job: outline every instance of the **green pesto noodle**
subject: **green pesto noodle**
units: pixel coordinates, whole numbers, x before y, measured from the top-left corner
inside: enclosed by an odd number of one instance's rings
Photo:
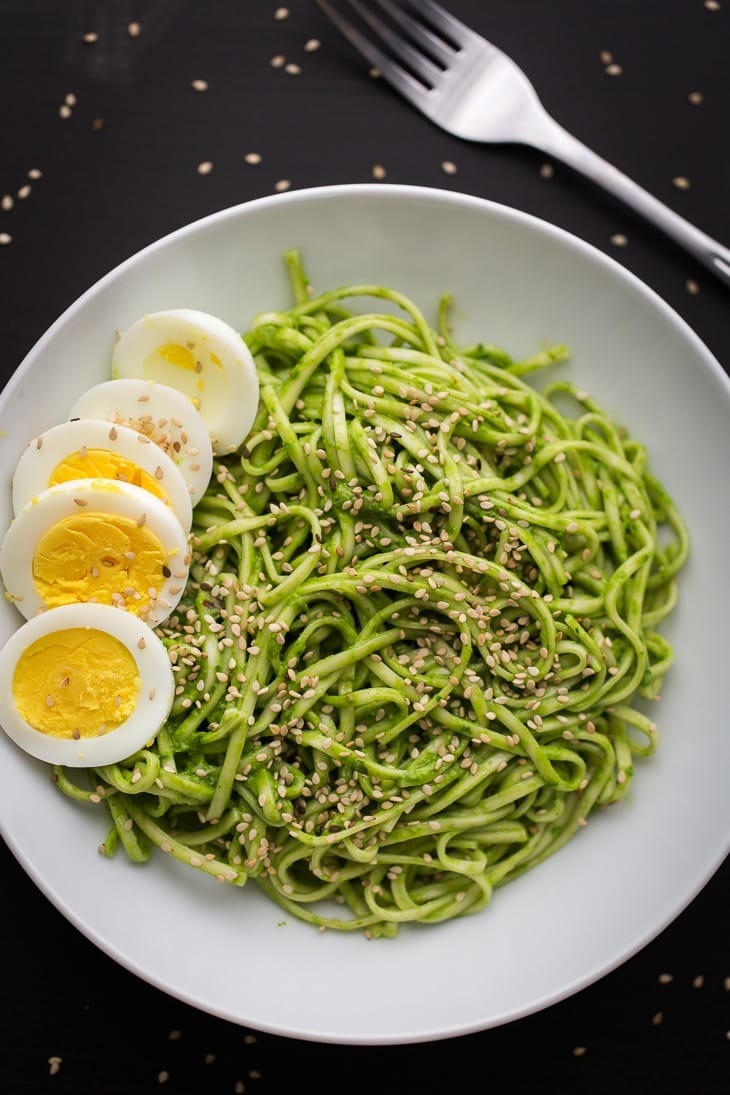
[[[255,882],[289,914],[319,926],[393,937],[404,922],[430,924],[483,910],[496,887],[535,867],[570,839],[593,811],[627,795],[636,760],[655,751],[658,730],[636,701],[655,698],[673,655],[657,628],[676,602],[676,577],[689,552],[686,528],[666,492],[647,470],[646,451],[587,396],[564,381],[535,390],[523,377],[568,355],[557,346],[519,362],[489,343],[458,346],[450,328],[450,299],[443,298],[433,327],[410,298],[378,285],[348,286],[314,296],[296,250],[285,254],[295,301],[289,310],[258,315],[245,337],[259,368],[261,407],[243,450],[221,460],[195,514],[191,578],[178,610],[159,628],[177,676],[177,693],[169,720],[150,748],[91,774],[96,790],[84,791],[55,769],[61,791],[108,806],[113,824],[102,850],[111,856],[120,845],[135,862],[147,860],[155,847],[225,883]]]

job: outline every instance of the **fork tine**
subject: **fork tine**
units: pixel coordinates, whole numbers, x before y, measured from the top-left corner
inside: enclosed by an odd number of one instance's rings
[[[418,108],[423,110],[429,91],[404,68],[395,62],[368,38],[364,35],[327,0],[315,0],[338,30],[347,38],[357,51],[379,70],[383,77],[397,89],[401,94]]]
[[[431,85],[435,84],[442,71],[432,61],[417,50],[404,38],[392,29],[373,11],[358,0],[346,0],[349,4],[401,61],[409,65],[412,70]]]
[[[402,7],[391,0],[376,0],[379,6],[389,15],[392,20],[403,28],[411,39],[427,51],[444,65],[448,65],[453,58],[454,53],[453,49],[421,22],[417,22],[411,15],[406,14]]]
[[[477,44],[486,44],[486,40],[465,24],[449,13],[434,0],[407,0],[409,6],[424,15],[436,30],[443,34],[458,46],[463,47],[468,43]]]

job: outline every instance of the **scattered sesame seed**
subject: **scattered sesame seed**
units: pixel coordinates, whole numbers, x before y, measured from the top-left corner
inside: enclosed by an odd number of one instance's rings
[[[291,186],[290,180],[284,179],[278,180],[275,184],[275,191],[279,192],[283,192],[289,190]]]
[[[42,173],[40,169],[34,168],[30,168],[27,174],[29,178],[35,180],[42,178]]]
[[[4,211],[10,211],[13,207],[14,201],[11,195],[7,194],[0,199],[0,207]]]
[[[96,32],[86,32],[82,37],[83,42],[87,44],[92,44],[97,41],[99,36]]]
[[[72,91],[66,94],[64,102],[71,107],[77,105],[77,97]]]
[[[101,130],[104,125],[104,121],[102,117],[94,118],[91,124],[92,131],[97,132]]]
[[[167,1070],[163,1070],[158,1073],[158,1083],[162,1084],[166,1083],[169,1079],[169,1073]]]
[[[704,0],[704,5],[707,10],[715,12],[720,10],[721,6],[718,0]]]
[[[369,76],[374,79],[377,79],[381,77],[381,72],[378,68],[373,66],[369,70]]]
[[[213,169],[213,163],[210,161],[204,161],[199,163],[197,167],[197,172],[201,175],[205,176],[211,173]]]
[[[274,20],[281,21],[285,19],[289,16],[289,10],[285,7],[280,7],[275,10],[274,15]]]
[[[198,92],[205,92],[208,88],[208,84],[206,80],[202,79],[194,79],[191,84],[192,88]]]
[[[554,176],[554,168],[552,164],[548,163],[545,163],[540,166],[539,173],[542,178],[549,179]]]
[[[205,1064],[211,1064],[215,1062],[216,1058],[214,1054],[210,1053],[204,1057]]]
[[[301,67],[297,64],[292,62],[284,65],[284,70],[287,74],[294,75],[299,75],[301,72]]]
[[[456,164],[450,161],[444,161],[441,165],[443,171],[447,174],[452,175],[456,174],[458,169]]]
[[[68,119],[71,115],[72,111],[68,104],[64,103],[59,108],[59,116],[63,119]]]
[[[674,186],[678,189],[682,190],[686,190],[690,188],[690,184],[689,179],[683,176],[674,177],[672,181]]]
[[[612,234],[610,242],[616,246],[626,246],[628,242],[627,237],[623,234],[617,233],[613,235]]]
[[[600,59],[603,65],[607,65],[613,62],[613,55],[610,51],[606,50],[602,50],[600,53]]]
[[[660,1025],[663,1021],[664,1016],[662,1011],[657,1011],[652,1017],[652,1024],[656,1026]]]
[[[309,38],[305,43],[304,48],[305,52],[311,53],[317,51],[321,45],[320,41],[316,38]]]
[[[670,984],[673,980],[673,975],[669,973],[661,973],[658,978],[658,982],[661,984]]]
[[[6,246],[12,243],[13,238],[9,233],[5,232],[0,232],[0,246]]]
[[[587,1053],[587,1047],[579,1045],[575,1047],[572,1051],[573,1055],[577,1057],[581,1057]]]
[[[254,165],[260,164],[262,161],[262,157],[259,153],[255,152],[249,152],[244,156],[244,160],[247,164]]]
[[[285,56],[281,54],[277,54],[272,57],[270,61],[270,65],[275,68],[281,68],[285,63]]]
[[[141,32],[141,25],[138,21],[133,21],[129,23],[127,30],[129,37],[134,38],[138,37]]]
[[[688,279],[686,283],[686,287],[688,294],[696,296],[699,292],[699,286],[697,282],[692,279]]]
[[[31,186],[28,184],[26,184],[17,191],[17,195],[18,199],[23,200],[29,196],[31,192]]]
[[[700,105],[703,101],[704,97],[702,93],[698,91],[694,91],[689,94],[688,98],[690,103],[694,105]]]
[[[701,973],[694,978],[692,983],[694,988],[698,989],[704,986],[704,977]]]
[[[49,1075],[55,1075],[59,1072],[62,1059],[60,1056],[52,1056],[48,1058],[49,1070]]]
[[[622,74],[623,70],[619,64],[615,63],[609,63],[605,69],[605,73],[610,76],[618,76]]]
[[[372,176],[376,179],[380,180],[386,177],[386,170],[381,164],[375,164],[372,169]]]
[[[245,1091],[245,1086],[242,1081],[238,1080],[234,1086],[234,1092],[238,1095],[242,1095]]]
[[[180,1039],[182,1035],[181,1031],[178,1029],[174,1029],[169,1032],[168,1036],[169,1040],[175,1041]]]

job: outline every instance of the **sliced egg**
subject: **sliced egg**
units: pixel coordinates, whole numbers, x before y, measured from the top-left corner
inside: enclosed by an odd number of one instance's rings
[[[112,354],[112,373],[115,378],[139,377],[175,387],[192,399],[207,426],[214,452],[219,455],[235,451],[249,433],[258,409],[259,388],[255,362],[241,335],[223,320],[205,312],[189,309],[171,309],[144,315],[120,335]]]
[[[7,596],[27,619],[42,611],[75,602],[96,602],[127,610],[154,626],[169,616],[185,589],[190,558],[187,537],[175,515],[161,500],[135,484],[99,479],[62,482],[40,492],[20,510],[11,523],[0,546],[0,571]]]
[[[179,468],[155,443],[129,427],[110,424],[100,420],[80,420],[60,423],[32,440],[21,455],[13,475],[12,498],[15,513],[41,491],[58,483],[89,479],[104,479],[132,483],[148,491],[172,509],[186,532],[190,530],[192,519],[192,504],[187,485]]]
[[[174,691],[173,675],[166,649],[157,634],[138,617],[101,604],[72,604],[52,609],[27,621],[11,635],[0,652],[0,722],[7,735],[29,754],[43,761],[77,768],[112,764],[127,758],[152,741],[170,712]]]
[[[118,379],[98,383],[83,393],[74,403],[69,413],[69,418],[98,419],[132,428],[161,447],[177,466],[186,482],[193,507],[200,500],[210,481],[213,463],[211,439],[204,420],[190,398],[177,388],[147,380],[133,378]]]

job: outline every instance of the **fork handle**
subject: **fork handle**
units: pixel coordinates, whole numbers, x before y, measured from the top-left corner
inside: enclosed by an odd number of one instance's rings
[[[715,274],[730,289],[730,250],[676,213],[588,147],[557,123],[553,122],[549,128],[540,133],[540,150],[553,155],[612,194],[637,212],[685,249]]]

